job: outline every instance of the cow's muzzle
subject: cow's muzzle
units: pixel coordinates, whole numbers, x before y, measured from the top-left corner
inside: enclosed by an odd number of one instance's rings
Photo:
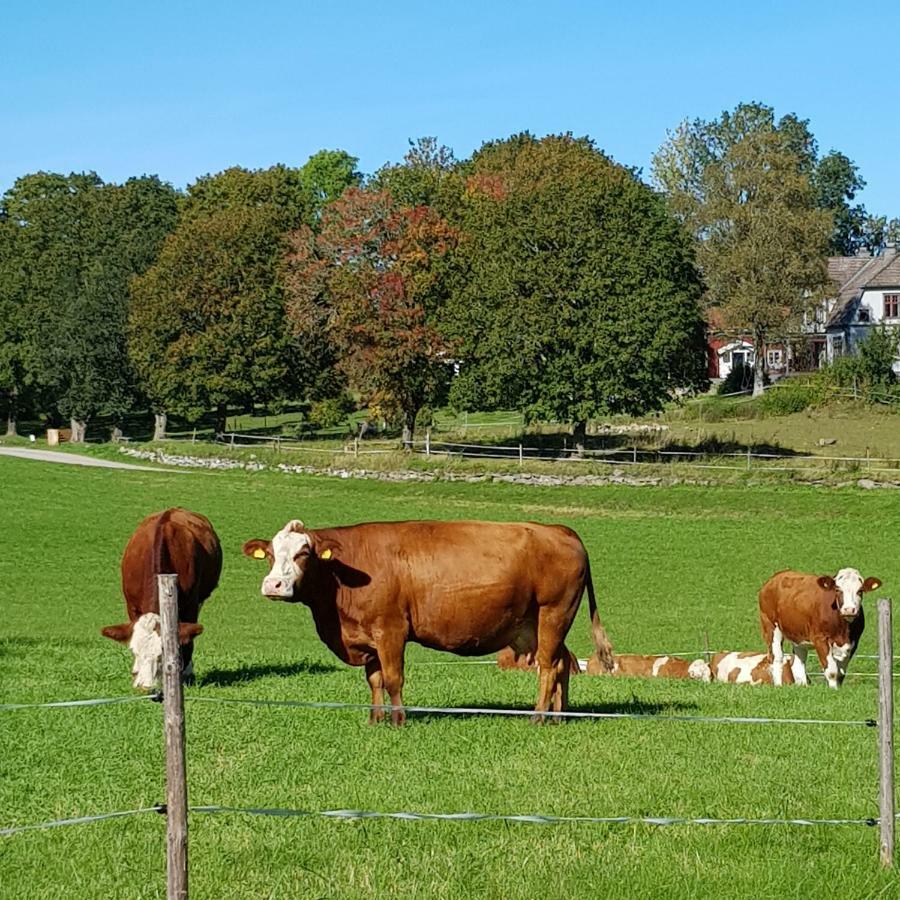
[[[859,615],[860,609],[859,607],[841,607],[840,612],[841,616],[846,620],[851,621]]]
[[[265,578],[262,584],[261,592],[263,596],[273,599],[288,599],[293,597],[293,582],[288,579],[282,578]]]

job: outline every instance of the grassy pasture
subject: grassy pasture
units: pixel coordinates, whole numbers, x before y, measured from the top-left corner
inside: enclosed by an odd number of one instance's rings
[[[847,563],[884,579],[886,593],[900,592],[900,562],[887,539],[900,525],[900,510],[892,493],[795,487],[543,488],[496,484],[408,484],[224,472],[159,473],[85,469],[6,458],[0,460],[0,703],[129,694],[127,652],[99,635],[99,627],[124,619],[117,565],[125,542],[141,516],[168,505],[181,504],[208,514],[222,538],[226,559],[222,583],[205,610],[195,657],[199,685],[187,691],[193,696],[367,701],[364,675],[337,662],[315,637],[307,610],[259,598],[260,567],[238,555],[244,538],[269,535],[291,516],[315,525],[415,517],[521,519],[564,522],[579,530],[591,554],[602,619],[619,651],[698,650],[706,628],[713,646],[739,650],[759,645],[754,592],[771,572],[789,566],[830,572]],[[187,708],[190,803],[267,807],[613,815],[868,817],[877,814],[875,734],[870,728],[739,726],[616,721],[536,728],[521,720],[413,717],[403,729],[368,726],[362,713],[191,704]],[[328,821],[196,815],[191,819],[191,878],[194,897],[460,897],[681,896],[754,897],[772,887],[781,895],[897,896],[900,881],[878,870],[875,830],[866,828],[653,827]],[[0,712],[0,815],[4,826],[155,804],[164,796],[160,707],[149,703],[105,708]],[[129,819],[0,838],[0,897],[144,898],[164,896],[164,821],[151,814]],[[762,688],[578,677],[572,683],[572,708],[859,719],[875,715],[875,681],[855,676],[875,666],[859,658],[843,691]],[[409,648],[406,697],[409,704],[529,707],[535,697],[534,676],[456,663],[455,657]],[[582,656],[590,646],[585,608],[568,642]],[[870,624],[860,653],[874,653],[875,632]]]

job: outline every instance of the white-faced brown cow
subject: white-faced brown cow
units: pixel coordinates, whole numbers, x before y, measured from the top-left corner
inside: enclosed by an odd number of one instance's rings
[[[779,572],[765,583],[759,593],[761,631],[773,666],[774,684],[781,684],[784,639],[792,643],[794,654],[793,673],[796,683],[808,685],[805,663],[808,649],[813,646],[818,656],[827,682],[832,689],[840,687],[864,629],[863,594],[881,587],[881,581],[873,576],[863,579],[857,569],[843,568],[834,576],[820,576],[792,571]]]
[[[344,663],[365,668],[374,706],[381,706],[388,693],[393,724],[403,723],[402,698],[405,644],[411,641],[430,648],[465,655],[492,654],[508,646],[518,653],[534,653],[539,669],[539,691],[535,714],[567,709],[569,658],[564,642],[586,588],[596,652],[611,665],[611,649],[597,612],[587,553],[577,533],[564,526],[518,523],[419,521],[363,524],[325,529],[308,530],[300,520],[291,520],[270,540],[255,539],[245,542],[244,554],[268,561],[270,568],[260,587],[264,597],[308,604],[319,637]],[[381,710],[372,710],[372,722],[382,719]]]
[[[673,656],[661,655],[615,654],[613,658],[613,667],[611,671],[600,665],[594,655],[587,660],[587,673],[593,675],[609,674],[620,677],[639,677],[652,678],[656,677],[690,679],[710,682],[710,667],[701,659],[690,661]]]
[[[222,563],[222,555],[219,540],[209,521],[201,515],[178,507],[150,515],[142,521],[128,542],[121,561],[122,586],[129,621],[125,624],[104,627],[101,633],[108,638],[128,644],[134,658],[132,671],[134,688],[151,689],[160,679],[162,661],[157,574],[177,573],[177,598],[183,679],[190,680],[193,676],[193,639],[204,630],[197,622],[201,606],[218,584]]]
[[[773,662],[768,654],[755,651],[734,652],[721,652],[714,655],[710,665],[714,680],[719,682],[756,685],[776,683],[773,673]],[[795,684],[793,669],[795,657],[790,654],[782,657],[781,675],[780,684]]]

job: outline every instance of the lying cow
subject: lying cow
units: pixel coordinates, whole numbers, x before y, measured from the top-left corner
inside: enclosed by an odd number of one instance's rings
[[[219,540],[209,521],[201,515],[177,507],[145,517],[129,540],[121,561],[122,586],[129,621],[125,624],[104,627],[101,633],[108,638],[128,644],[134,658],[132,673],[134,688],[150,689],[160,680],[162,662],[157,574],[178,574],[177,591],[179,630],[184,680],[193,678],[193,639],[204,630],[197,622],[201,606],[218,584],[222,563],[222,555]]]
[[[701,659],[690,661],[675,657],[663,655],[615,654],[613,658],[613,667],[611,672],[599,663],[595,655],[587,660],[587,673],[592,675],[609,674],[621,677],[656,677],[690,679],[709,682],[711,678],[709,666]]]
[[[327,529],[308,530],[300,520],[291,520],[270,540],[254,539],[243,544],[246,556],[267,560],[270,568],[260,587],[264,597],[308,604],[320,639],[346,664],[365,667],[374,707],[383,705],[385,691],[391,700],[393,724],[403,723],[402,698],[405,647],[408,641],[462,655],[488,655],[509,646],[518,654],[533,654],[539,667],[539,691],[535,713],[567,709],[569,662],[564,642],[586,588],[596,653],[611,666],[611,649],[597,612],[587,553],[577,533],[563,526],[520,523],[418,521],[389,523],[370,523]],[[371,721],[382,719],[382,710],[372,710]]]
[[[855,568],[843,568],[834,576],[819,576],[792,571],[783,571],[771,577],[759,591],[759,605],[762,634],[773,665],[774,684],[781,684],[783,655],[782,643],[786,639],[792,643],[795,657],[793,671],[796,682],[804,685],[808,684],[805,662],[809,646],[816,650],[828,685],[836,689],[843,683],[849,662],[856,651],[864,626],[862,594],[879,588],[882,581],[873,577],[863,579]]]
[[[512,647],[506,647],[497,656],[497,665],[500,669],[507,670],[515,669],[528,671],[537,669],[536,661],[533,653],[517,653]],[[582,670],[578,658],[566,648],[565,653],[568,657],[570,674],[579,674]]]
[[[783,657],[780,681],[776,682],[773,673],[773,663],[768,654],[754,651],[742,652],[721,652],[714,655],[711,662],[713,679],[720,682],[757,685],[764,684],[795,684],[793,668],[796,658],[790,654]]]

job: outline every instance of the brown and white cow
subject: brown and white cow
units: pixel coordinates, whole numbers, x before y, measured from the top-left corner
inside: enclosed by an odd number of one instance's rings
[[[776,683],[773,673],[773,662],[768,654],[755,651],[720,652],[714,655],[710,664],[713,680],[720,682],[755,685]],[[780,684],[795,684],[793,669],[795,657],[790,654],[783,657],[782,662]]]
[[[512,647],[506,647],[497,654],[497,666],[503,670],[514,670],[532,671],[538,669],[534,653],[517,653]],[[570,674],[579,674],[582,670],[580,663],[573,653],[566,648],[565,653],[568,657]]]
[[[843,568],[835,576],[807,574],[794,571],[782,571],[771,577],[759,591],[759,606],[762,635],[773,663],[774,684],[781,684],[783,652],[782,645],[785,639],[792,643],[794,654],[793,674],[796,682],[804,685],[808,684],[805,662],[809,647],[816,649],[828,685],[836,689],[842,684],[850,661],[855,652],[864,629],[863,593],[877,589],[882,583],[878,578],[870,577],[863,579],[857,569]]]
[[[146,517],[139,525],[127,544],[121,562],[122,587],[129,621],[120,625],[106,626],[101,632],[104,636],[129,645],[134,658],[132,672],[134,688],[151,689],[160,679],[162,661],[157,574],[178,574],[177,589],[178,616],[184,680],[193,678],[193,639],[204,630],[197,622],[201,606],[217,586],[222,566],[222,554],[219,540],[210,522],[202,515],[179,508],[171,508]]]
[[[599,664],[596,656],[591,656],[587,662],[587,673],[592,675],[609,674],[620,677],[656,677],[690,679],[710,682],[710,667],[701,659],[690,661],[673,656],[661,655],[615,654],[613,658],[613,667],[611,672]]]
[[[374,706],[383,705],[385,691],[389,695],[394,725],[403,723],[404,646],[409,642],[462,655],[489,655],[509,646],[518,654],[534,653],[540,671],[536,714],[567,709],[569,662],[564,642],[586,588],[596,652],[611,665],[611,649],[597,612],[587,553],[577,533],[564,526],[470,521],[417,521],[361,524],[327,529],[307,529],[300,520],[291,520],[270,540],[255,539],[245,542],[244,554],[268,561],[270,568],[260,587],[264,597],[308,604],[318,635],[337,657],[352,666],[364,666]],[[371,720],[382,719],[382,711],[373,710]]]

